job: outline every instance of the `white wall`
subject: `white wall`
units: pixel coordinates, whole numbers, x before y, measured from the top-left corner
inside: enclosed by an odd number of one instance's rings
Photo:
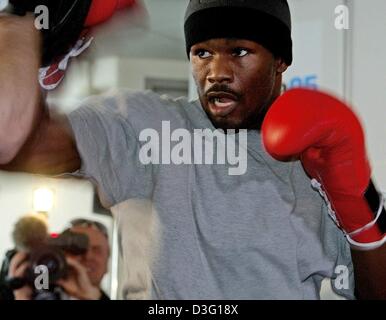
[[[349,2],[352,3],[350,32],[352,33],[352,62],[351,66],[352,80],[351,99],[356,109],[361,116],[366,130],[367,143],[372,164],[374,177],[380,187],[386,192],[386,1],[382,0],[376,0],[366,1],[357,0]]]
[[[187,80],[189,76],[189,63],[186,61],[167,59],[154,59],[126,58],[110,56],[94,59],[89,56],[85,57],[89,59],[80,59],[72,61],[69,69],[62,84],[54,91],[49,94],[49,99],[50,105],[67,113],[77,108],[83,99],[90,95],[106,92],[112,88],[129,88],[135,90],[145,90],[145,80],[149,78],[173,80]]]
[[[90,71],[91,69],[90,65],[91,65],[90,61],[81,56],[74,60],[70,60],[68,69],[62,82],[55,90],[49,92],[48,95],[47,100],[50,107],[67,113],[76,109],[83,98],[86,97],[92,93],[92,79]],[[113,73],[104,71],[103,74],[106,80],[111,80],[115,78]],[[115,85],[113,81],[111,85]]]
[[[119,59],[119,85],[125,87],[141,90],[145,88],[145,78],[152,78],[169,80],[187,80],[189,75],[189,64],[187,61],[175,60],[139,59]]]
[[[344,33],[335,29],[335,8],[343,2],[342,0],[325,0],[321,1],[299,0],[290,0],[289,3],[291,11],[293,28],[292,32],[293,40],[293,65],[288,69],[284,75],[284,81],[290,88],[292,84],[298,87],[300,83],[303,87],[307,85],[307,77],[311,84],[315,84],[317,88],[329,91],[342,96],[344,92],[344,75],[343,71],[344,63]]]

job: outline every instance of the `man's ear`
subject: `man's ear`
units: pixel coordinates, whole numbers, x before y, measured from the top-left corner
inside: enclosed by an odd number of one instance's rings
[[[280,73],[284,73],[287,70],[288,66],[284,61],[282,58],[277,58],[276,61],[276,72],[282,74]]]

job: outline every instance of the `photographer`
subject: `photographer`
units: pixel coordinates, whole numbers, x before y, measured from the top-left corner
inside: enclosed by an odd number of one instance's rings
[[[56,238],[49,238],[45,222],[35,215],[24,217],[17,222],[13,234],[16,248],[8,252],[2,268],[2,274],[7,276],[2,287],[2,299],[29,300],[68,300],[72,299],[87,300],[108,300],[108,296],[98,287],[107,269],[107,263],[109,255],[109,248],[106,228],[97,222],[86,220],[79,220],[82,224],[72,223],[71,228],[67,229]],[[37,265],[47,265],[49,280],[49,289],[37,289],[35,282],[36,277],[33,273]]]
[[[85,254],[72,257],[68,256],[67,259],[68,264],[74,269],[75,273],[68,279],[60,281],[61,286],[71,295],[80,299],[99,300],[109,300],[109,298],[100,287],[103,278],[107,271],[110,252],[107,229],[104,225],[96,221],[85,219],[76,219],[71,221],[69,230],[75,233],[85,234],[89,240],[89,244],[87,252]]]

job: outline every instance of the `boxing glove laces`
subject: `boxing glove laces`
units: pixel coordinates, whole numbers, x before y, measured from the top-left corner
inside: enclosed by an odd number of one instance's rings
[[[286,161],[296,158],[300,160],[306,172],[311,178],[312,186],[318,190],[327,203],[329,214],[335,222],[343,231],[350,244],[357,249],[374,249],[383,245],[386,241],[386,213],[384,207],[384,198],[377,190],[371,179],[371,171],[366,152],[364,133],[359,120],[351,108],[341,101],[327,94],[315,90],[303,89],[293,89],[285,93],[276,100],[270,108],[263,122],[262,131],[263,143],[268,153],[277,160]]]

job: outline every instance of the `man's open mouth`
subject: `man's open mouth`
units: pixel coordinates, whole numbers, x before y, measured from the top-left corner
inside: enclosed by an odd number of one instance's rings
[[[224,92],[209,92],[211,93],[207,94],[208,99],[208,103],[211,113],[216,116],[224,117],[228,115],[235,110],[236,106],[237,108],[238,97],[230,93]]]

